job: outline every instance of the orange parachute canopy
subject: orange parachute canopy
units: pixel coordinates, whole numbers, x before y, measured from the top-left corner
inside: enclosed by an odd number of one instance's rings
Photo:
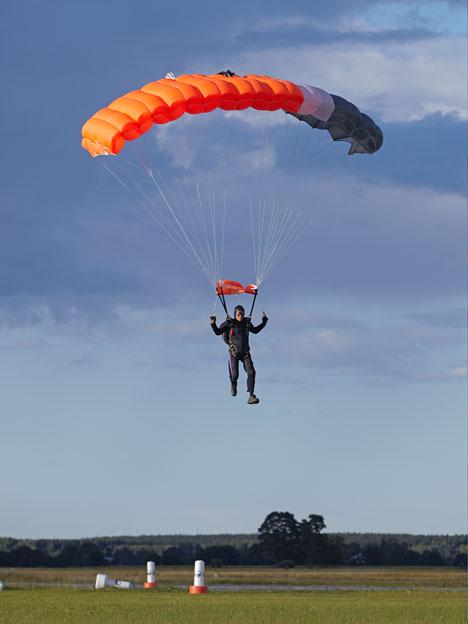
[[[219,74],[210,75],[196,74],[188,74],[173,78],[164,78],[145,85],[139,89],[125,94],[98,111],[82,127],[82,145],[93,157],[101,155],[117,155],[123,148],[126,141],[135,139],[149,130],[153,124],[164,124],[174,121],[186,113],[193,114],[208,113],[217,108],[228,111],[245,109],[250,107],[259,110],[275,111],[280,109],[296,114],[305,100],[303,90],[293,82],[261,75],[252,74],[243,77]]]
[[[255,295],[258,289],[257,285],[253,284],[248,284],[245,288],[240,282],[229,280],[218,280],[216,284],[216,294],[220,296],[231,295],[239,295],[245,293]]]

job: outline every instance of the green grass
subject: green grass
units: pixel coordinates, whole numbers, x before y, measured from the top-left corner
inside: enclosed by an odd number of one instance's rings
[[[265,584],[388,587],[406,587],[407,591],[266,592],[214,592],[199,596],[190,596],[182,589],[175,589],[174,585],[188,586],[193,580],[193,567],[160,566],[157,570],[160,587],[153,591],[137,590],[127,591],[112,589],[102,591],[48,587],[40,588],[11,587],[11,583],[26,583],[65,584],[80,583],[93,584],[97,572],[105,572],[108,576],[142,583],[145,579],[145,567],[127,567],[46,569],[0,568],[0,577],[8,588],[0,594],[0,624],[137,624],[183,624],[187,623],[246,624],[304,623],[319,624],[465,624],[465,592],[459,590],[466,586],[466,571],[452,568],[406,567],[372,568],[302,568],[286,569],[254,567],[228,567],[217,569],[207,568],[207,584]],[[432,591],[431,587],[458,591]]]
[[[367,592],[287,592],[273,593],[263,592],[215,593],[191,596],[181,590],[131,591],[112,589],[100,591],[50,588],[36,589],[8,589],[0,593],[0,624],[198,624],[304,624],[308,623],[315,624],[465,624],[465,597],[463,592],[399,591]]]

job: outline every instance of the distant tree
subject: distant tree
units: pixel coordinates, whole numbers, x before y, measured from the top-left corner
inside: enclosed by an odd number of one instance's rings
[[[76,550],[73,565],[80,566],[101,566],[107,563],[102,552],[96,544],[90,541],[83,541]]]
[[[324,558],[323,563],[329,565],[338,565],[343,563],[346,559],[347,551],[344,545],[341,537],[337,536],[322,535],[321,538],[325,540],[324,549]]]
[[[362,553],[368,565],[382,565],[382,547],[378,544],[371,543],[365,545],[362,550]]]
[[[62,550],[63,546],[62,542],[58,540],[50,540],[48,550],[50,554],[58,553]]]
[[[212,561],[215,559],[219,561],[224,565],[235,565],[239,564],[239,553],[237,549],[233,546],[225,545],[215,545],[209,546],[204,550],[204,556],[206,561],[211,562],[211,565],[213,565]]]
[[[67,543],[60,552],[59,554],[51,558],[51,565],[55,567],[64,567],[71,566],[75,565],[75,559],[78,545],[73,543]]]
[[[177,547],[170,547],[164,551],[162,559],[164,565],[182,565],[190,563],[187,557],[181,549]]]
[[[326,526],[324,522],[323,516],[312,514],[306,519],[303,519],[299,526],[299,539],[298,558],[300,563],[315,564],[326,563],[326,557],[328,545],[327,537],[320,535],[320,533]]]
[[[415,565],[419,562],[420,556],[417,552],[409,548],[407,543],[398,541],[396,538],[391,538],[387,539],[383,539],[381,543],[381,565]]]
[[[310,514],[307,519],[302,521],[301,524],[305,523],[309,526],[310,534],[320,534],[326,527],[323,516],[315,514]]]
[[[162,559],[158,553],[153,550],[146,548],[142,548],[137,550],[134,554],[134,563],[137,565],[144,565],[148,561],[153,561],[157,564],[161,563]]]
[[[49,540],[45,539],[40,539],[35,541],[35,548],[36,548],[44,553],[48,554],[48,548]]]
[[[323,533],[325,525],[322,515],[312,514],[298,524],[289,512],[274,512],[268,516],[263,541],[259,534],[218,535],[147,535],[94,538],[90,540],[101,552],[107,562],[114,556],[114,562],[129,565],[142,565],[147,560],[161,561],[163,550],[167,550],[166,562],[191,564],[197,558],[208,561],[221,558],[224,564],[261,565],[271,565],[291,561],[295,563],[341,564],[350,562],[358,553],[362,553],[367,565],[453,565],[466,566],[466,538],[462,535],[431,535],[352,533],[337,534]],[[80,540],[39,539],[35,540],[0,537],[0,566],[19,565],[46,565],[65,566],[82,565],[96,561],[91,550],[80,546]],[[229,550],[219,550],[229,545]]]
[[[8,555],[9,565],[16,567],[33,567],[42,566],[47,563],[47,558],[42,551],[28,547],[30,546],[20,545],[11,550]]]
[[[133,552],[129,548],[125,547],[119,547],[114,550],[114,560],[117,565],[135,565],[135,556]]]
[[[96,539],[92,540],[103,553],[106,554],[106,551],[109,547],[109,540],[105,538],[98,538],[100,539]]]
[[[464,568],[467,568],[468,564],[468,556],[467,552],[458,552],[455,556],[452,563],[453,566]]]
[[[266,552],[259,543],[256,543],[245,547],[240,550],[240,560],[241,564],[246,565],[271,565],[275,563],[272,553]]]
[[[193,556],[196,548],[192,542],[182,542],[177,545],[188,559],[193,559]]]
[[[297,561],[300,536],[300,527],[293,514],[286,512],[276,512],[269,513],[258,530],[260,548],[266,553],[271,554],[275,563],[287,560]]]
[[[424,565],[433,566],[440,566],[445,564],[440,553],[435,549],[426,550],[421,553],[418,564],[424,566]]]

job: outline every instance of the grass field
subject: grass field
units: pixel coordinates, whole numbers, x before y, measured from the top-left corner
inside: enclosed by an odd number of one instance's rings
[[[207,585],[222,584],[268,584],[391,587],[420,588],[460,588],[466,586],[466,573],[464,569],[445,567],[328,567],[282,569],[273,567],[250,567],[234,566],[214,569],[207,566],[206,577]],[[0,579],[6,582],[41,583],[86,583],[93,584],[97,573],[104,572],[111,578],[118,578],[143,583],[145,579],[145,566],[135,567],[76,568],[0,568]],[[193,567],[185,566],[158,566],[157,570],[158,584],[165,586],[190,584],[193,577]]]
[[[286,570],[276,568],[240,567],[207,569],[207,583],[212,586],[223,584],[303,585],[349,587],[346,591],[291,591],[269,592],[265,590],[252,592],[242,590],[237,592],[214,591],[205,595],[191,596],[184,589],[192,581],[193,567],[158,567],[159,588],[155,590],[136,589],[131,591],[112,589],[98,591],[82,588],[52,587],[51,584],[94,584],[96,572],[105,572],[111,577],[142,583],[145,579],[145,567],[112,568],[40,569],[0,568],[0,577],[7,587],[0,595],[0,624],[183,624],[187,623],[246,624],[403,624],[465,624],[466,596],[463,590],[467,576],[463,570],[447,568],[298,568]],[[368,591],[351,591],[352,587],[375,587]],[[379,587],[408,588],[381,591]],[[45,583],[46,587],[34,587],[34,583]]]
[[[270,593],[266,592],[216,593],[192,596],[178,590],[165,590],[149,591],[142,590],[122,591],[111,589],[100,591],[51,588],[43,589],[8,589],[0,594],[0,621],[4,624],[181,624],[189,623],[200,624],[334,624],[465,624],[465,595],[459,592],[438,593],[427,591],[346,592],[288,592]]]

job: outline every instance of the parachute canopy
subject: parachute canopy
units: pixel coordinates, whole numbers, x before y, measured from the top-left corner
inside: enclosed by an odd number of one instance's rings
[[[309,158],[315,158],[331,145],[328,135],[334,140],[350,142],[349,154],[377,152],[383,141],[382,132],[372,119],[342,97],[330,94],[321,88],[263,75],[250,74],[240,77],[229,70],[215,74],[186,74],[176,77],[172,74],[124,94],[96,112],[82,127],[82,146],[93,156],[118,156],[128,140],[134,143],[126,148],[125,156],[97,159],[98,163],[127,191],[132,198],[205,276],[225,306],[224,295],[248,293],[256,297],[258,288],[303,234],[316,216],[318,207],[326,204],[335,194],[349,187],[335,183],[335,176],[343,170],[340,153],[336,157],[337,166],[327,168],[327,153],[317,168],[309,166]],[[225,241],[240,240],[250,225],[254,283],[244,287],[240,282],[222,279]],[[244,260],[245,245],[238,245],[232,271],[240,272],[239,262]],[[313,133],[296,119],[318,130]],[[306,192],[300,186],[299,179],[304,180]],[[322,143],[314,154],[314,143]],[[361,165],[358,158],[351,162]]]
[[[82,145],[93,157],[103,155],[116,155],[122,150],[126,142],[136,139],[150,129],[153,124],[166,124],[176,120],[186,113],[193,115],[210,112],[218,108],[227,111],[242,110],[250,108],[263,111],[284,110],[314,128],[327,130],[333,139],[350,142],[351,146],[349,153],[375,153],[383,143],[383,133],[370,117],[360,112],[357,107],[340,96],[332,95],[320,88],[262,75],[251,74],[241,77],[228,71],[211,75],[197,74],[187,74],[175,77],[171,73],[162,79],[149,83],[138,89],[125,94],[98,111],[82,127]]]

